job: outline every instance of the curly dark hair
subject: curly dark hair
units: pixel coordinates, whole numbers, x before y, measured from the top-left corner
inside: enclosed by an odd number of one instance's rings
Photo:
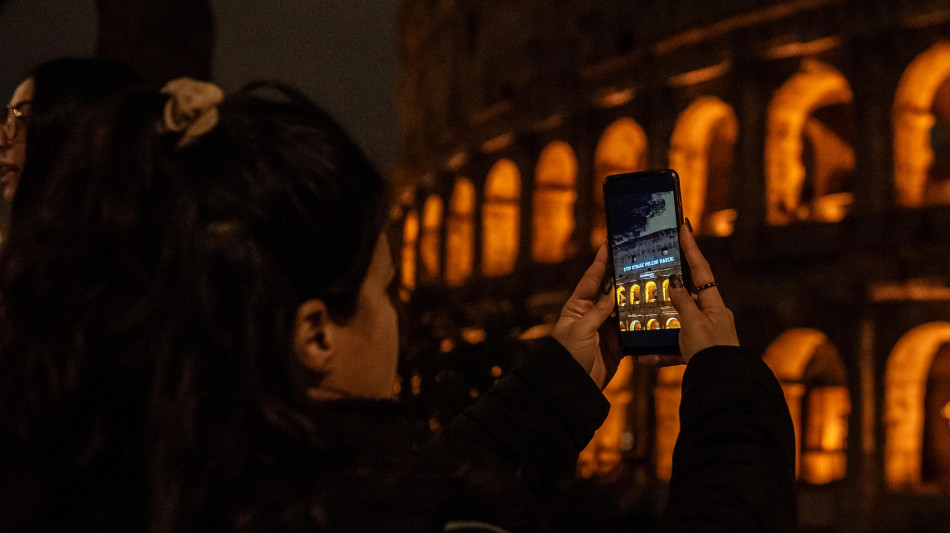
[[[313,297],[325,301],[334,320],[343,322],[355,315],[359,292],[390,209],[387,183],[333,118],[292,88],[270,85],[274,95],[264,96],[261,87],[229,96],[219,106],[219,123],[184,149],[176,147],[178,136],[156,128],[166,98],[154,90],[137,87],[77,110],[71,121],[31,133],[31,148],[13,207],[12,229],[0,256],[0,465],[5,487],[0,490],[0,519],[12,530],[192,530],[215,526],[199,520],[219,492],[261,455],[259,434],[293,435],[319,447],[320,438],[305,392],[321,378],[298,362],[291,345],[298,305]]]

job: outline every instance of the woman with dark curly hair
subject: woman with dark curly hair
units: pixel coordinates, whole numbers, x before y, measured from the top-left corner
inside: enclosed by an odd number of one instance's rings
[[[531,496],[557,482],[573,465],[609,408],[600,391],[617,367],[619,356],[597,332],[614,308],[613,292],[601,293],[607,254],[603,247],[564,308],[551,337],[540,341],[521,366],[503,378],[429,444],[413,447],[405,419],[390,396],[396,372],[398,337],[392,294],[393,265],[385,230],[390,206],[385,182],[342,129],[324,112],[294,90],[278,86],[274,97],[260,95],[263,88],[226,97],[210,84],[181,79],[158,91],[135,88],[80,110],[38,163],[29,155],[14,203],[12,232],[0,256],[0,517],[6,531],[206,531],[458,531],[539,530],[547,527]],[[777,384],[771,383],[744,398],[768,415],[749,419],[763,434],[760,460],[738,483],[778,481],[776,497],[748,502],[743,492],[737,502],[739,517],[786,521],[784,402]],[[720,360],[745,361],[730,347],[706,348],[737,344],[730,314],[720,300],[694,303],[685,289],[672,284],[683,318],[684,358],[704,361],[694,373],[715,381]],[[691,239],[683,242],[692,265],[702,258]],[[689,447],[705,447],[701,418]],[[697,485],[687,468],[685,488]]]

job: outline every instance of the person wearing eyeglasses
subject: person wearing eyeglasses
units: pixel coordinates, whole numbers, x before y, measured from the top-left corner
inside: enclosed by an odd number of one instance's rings
[[[34,81],[31,77],[22,82],[15,90],[11,99],[4,109],[3,123],[0,132],[0,184],[3,188],[3,197],[8,201],[12,201],[14,193],[19,182],[19,178],[25,156],[26,121],[30,111],[34,90]]]
[[[127,66],[113,61],[88,58],[59,58],[40,64],[15,90],[4,110],[2,129],[0,136],[0,183],[5,201],[12,202],[18,188],[28,148],[27,140],[45,136],[50,132],[62,131],[62,125],[74,120],[78,110],[106,99],[117,90],[139,82],[141,77]],[[51,142],[35,143],[42,146],[57,145],[56,139],[46,139]],[[48,159],[40,156],[39,160]]]

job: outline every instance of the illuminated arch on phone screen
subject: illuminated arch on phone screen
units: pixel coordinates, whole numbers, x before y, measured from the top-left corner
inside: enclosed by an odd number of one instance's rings
[[[639,320],[635,320],[631,322],[630,331],[639,331],[642,329],[642,325],[640,321]]]
[[[666,302],[670,301],[669,294],[669,279],[665,279],[662,283],[662,295],[663,301],[667,301]]]
[[[649,330],[656,330],[660,329],[660,322],[656,319],[649,319],[647,323],[647,325],[646,329]]]
[[[825,484],[845,477],[848,418],[851,408],[845,367],[837,351],[824,333],[813,329],[800,328],[786,331],[771,343],[763,356],[763,361],[772,369],[783,390],[795,430],[798,477],[805,482],[818,485]]]
[[[630,290],[630,296],[632,304],[639,304],[641,301],[641,288],[639,284],[634,284]]]
[[[665,326],[666,329],[680,329],[681,325],[679,320],[674,317],[672,318],[667,319]]]
[[[731,185],[735,143],[738,135],[738,120],[732,107],[718,98],[703,95],[683,111],[678,120],[671,139],[670,168],[676,169],[681,179],[681,187],[684,215],[690,219],[696,233],[728,237],[733,231],[736,213],[731,200]]]
[[[599,141],[595,151],[593,190],[594,205],[593,224],[590,240],[592,248],[597,249],[606,238],[606,226],[604,210],[602,185],[605,178],[613,174],[643,170],[647,168],[648,148],[647,137],[641,126],[633,118],[623,117],[613,122],[606,128]]]
[[[942,41],[922,53],[909,64],[899,81],[893,108],[895,184],[898,205],[910,207],[919,206],[928,203],[950,203],[950,160],[937,160],[932,142],[935,137],[934,128],[941,128],[945,140],[950,132],[950,41]]]
[[[888,358],[885,374],[884,420],[885,428],[885,475],[889,486],[894,489],[919,487],[937,481],[924,467],[924,458],[928,453],[925,437],[929,426],[938,424],[947,429],[949,413],[942,409],[950,399],[937,397],[937,409],[928,410],[926,405],[933,402],[933,391],[928,390],[932,374],[938,366],[938,358],[944,358],[950,342],[950,322],[933,322],[916,327],[902,336],[895,345]],[[947,461],[948,457],[936,457],[938,463]]]
[[[416,280],[417,251],[420,229],[419,213],[416,210],[410,210],[406,216],[403,225],[402,247],[401,254],[401,283],[402,287],[410,291],[415,288]]]
[[[460,285],[469,278],[472,272],[474,251],[474,228],[475,188],[471,181],[465,178],[458,178],[456,182],[450,199],[449,210],[446,220],[445,282],[449,285]]]
[[[851,184],[855,159],[852,139],[853,119],[852,92],[846,79],[835,69],[816,60],[806,59],[802,63],[800,70],[778,89],[769,106],[765,153],[767,220],[771,225],[784,225],[795,221],[809,219],[836,223],[846,215],[853,197]],[[810,186],[806,191],[806,172],[811,172]]]
[[[443,220],[443,202],[440,197],[433,195],[426,199],[422,213],[422,225],[420,239],[420,256],[423,278],[428,281],[434,281],[440,277],[441,231]]]
[[[575,218],[574,209],[577,197],[576,187],[577,171],[577,161],[574,152],[566,142],[556,141],[546,146],[539,158],[535,171],[535,187],[532,203],[533,214],[532,237],[532,256],[534,260],[543,263],[557,263],[566,259],[571,253],[571,239],[575,226]]]
[[[627,301],[625,289],[622,285],[616,288],[617,304],[620,307],[624,307]]]
[[[651,281],[646,283],[645,289],[646,291],[646,302],[655,302],[656,298],[657,286],[655,282]]]
[[[495,163],[489,172],[486,180],[482,213],[482,272],[487,276],[499,276],[511,273],[514,269],[518,254],[520,234],[520,214],[521,178],[517,166],[509,159],[502,159]]]

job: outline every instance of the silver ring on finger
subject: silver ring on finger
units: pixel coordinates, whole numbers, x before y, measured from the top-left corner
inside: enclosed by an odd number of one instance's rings
[[[715,281],[695,287],[695,292],[699,292],[713,287],[715,287],[719,284]]]

